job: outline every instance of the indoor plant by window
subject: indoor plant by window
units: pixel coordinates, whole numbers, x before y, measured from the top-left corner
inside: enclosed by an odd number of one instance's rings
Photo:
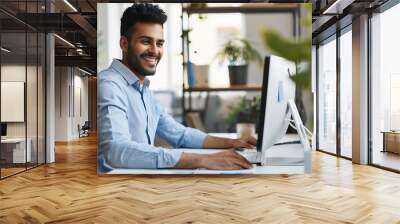
[[[260,64],[262,63],[261,55],[259,53],[251,44],[247,39],[239,37],[234,37],[223,45],[222,49],[218,52],[217,56],[220,60],[220,62],[227,60],[230,62],[228,67],[229,71],[230,85],[238,85],[242,84],[242,85],[247,83],[247,74],[248,62],[255,61]]]

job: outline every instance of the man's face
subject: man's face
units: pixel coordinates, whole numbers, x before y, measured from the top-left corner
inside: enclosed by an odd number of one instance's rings
[[[125,54],[127,58],[127,62],[132,69],[140,75],[145,76],[155,75],[157,65],[161,58],[163,54],[163,46],[164,42],[163,35],[163,28],[160,24],[152,23],[142,23],[140,22],[135,24],[133,29],[131,32],[131,36],[132,37],[128,38],[127,48],[123,49]]]

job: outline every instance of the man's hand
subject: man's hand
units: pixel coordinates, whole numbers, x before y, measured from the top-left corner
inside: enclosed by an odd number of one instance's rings
[[[230,151],[225,151],[217,153],[205,155],[206,156],[202,161],[202,167],[205,168],[213,170],[231,170],[248,169],[252,167],[252,164],[237,152],[233,150],[228,150]]]
[[[230,151],[225,151],[217,153],[209,154],[203,154],[183,153],[180,160],[178,162],[175,167],[179,169],[186,169],[203,168],[217,170],[230,170],[247,169],[252,167],[252,164],[249,162],[237,152],[233,150],[228,150]]]
[[[244,137],[237,139],[233,139],[232,142],[232,147],[235,148],[247,148],[252,149],[250,148],[255,148],[257,141],[254,137],[250,136],[246,137]]]

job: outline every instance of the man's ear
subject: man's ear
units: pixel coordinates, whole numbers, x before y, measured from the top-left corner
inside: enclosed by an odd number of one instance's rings
[[[125,36],[121,36],[120,39],[120,47],[123,53],[129,52],[128,51],[128,44],[129,44],[128,40]]]

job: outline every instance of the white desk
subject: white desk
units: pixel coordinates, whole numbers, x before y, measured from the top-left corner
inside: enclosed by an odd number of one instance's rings
[[[274,146],[269,149],[266,154],[266,166],[253,166],[253,169],[227,171],[225,170],[217,170],[195,169],[188,170],[184,169],[114,169],[106,174],[176,174],[180,175],[195,174],[267,174],[305,174],[304,157],[304,147],[300,144],[290,144],[288,145],[284,145]],[[179,150],[193,153],[206,154],[218,152],[224,150],[212,149],[172,149],[175,150]],[[299,139],[297,135],[288,135],[280,140],[280,142],[293,141]],[[225,137],[236,138],[236,134],[225,134],[212,134],[210,135]],[[306,161],[306,163],[311,163],[311,161]]]
[[[4,153],[2,156],[4,159],[3,155],[8,152],[12,153],[12,161],[8,161],[8,162],[17,163],[25,163],[26,157],[27,159],[26,163],[31,161],[31,139],[27,137],[27,141],[26,154],[25,151],[25,138],[7,138],[5,139],[1,139],[2,149],[2,153]]]

